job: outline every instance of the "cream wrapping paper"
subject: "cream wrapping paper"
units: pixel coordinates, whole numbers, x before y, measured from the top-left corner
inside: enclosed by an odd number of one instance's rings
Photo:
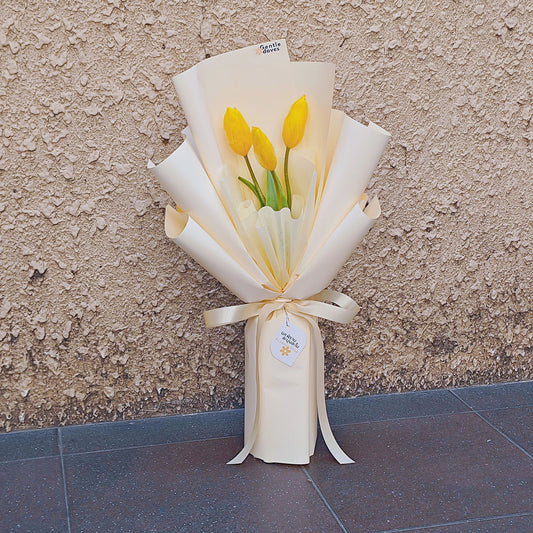
[[[163,187],[169,194],[180,208],[184,212],[190,216],[222,247],[261,285],[267,285],[267,280],[249,254],[239,238],[210,181],[190,142],[186,139],[179,148],[160,164],[154,165],[149,162],[149,167],[156,176]]]
[[[305,446],[307,442],[317,438],[313,428],[317,414],[324,440],[330,451],[341,465],[354,462],[342,450],[334,438],[328,419],[325,401],[324,376],[324,349],[321,335],[316,319],[320,317],[342,323],[349,323],[360,309],[351,298],[335,291],[325,290],[304,300],[294,300],[281,297],[273,300],[211,310],[203,313],[207,327],[213,327],[251,319],[246,338],[246,359],[248,366],[247,374],[253,379],[248,380],[247,393],[249,405],[246,409],[245,420],[246,430],[243,450],[228,464],[240,464],[249,453],[268,462],[277,462],[293,464],[307,464],[315,446]],[[298,326],[305,330],[307,339],[306,348],[300,355],[304,354],[304,361],[292,372],[295,365],[287,371],[285,364],[276,360],[274,365],[266,355],[265,339],[270,342],[272,334],[284,320],[293,321],[298,318],[303,320]],[[305,395],[299,385],[302,379],[310,385],[316,385],[316,392],[308,388]],[[281,395],[285,401],[274,401],[274,407],[267,401],[272,398],[271,393]],[[305,368],[310,368],[312,375],[307,376]],[[300,416],[308,414],[308,418],[298,420]],[[298,424],[291,428],[290,420]],[[265,425],[270,427],[271,431],[265,431]]]
[[[257,329],[257,318],[252,318],[247,321],[245,331],[245,442],[251,438],[255,416],[260,420],[261,428],[250,451],[252,455],[270,463],[282,461],[289,464],[307,464],[314,451],[317,435],[317,411],[315,373],[315,367],[310,343],[308,343],[292,367],[285,366],[270,354],[270,341],[286,320],[286,314],[280,309],[264,324],[258,351],[256,347]],[[311,338],[311,330],[306,320],[292,314],[288,314],[290,322],[306,332],[307,338]],[[261,393],[260,407],[257,406],[257,395],[259,385]],[[260,384],[256,377],[257,371],[260,376]]]
[[[331,233],[338,225],[362,195],[390,139],[390,134],[371,122],[366,126],[344,115],[331,163],[320,201],[313,229],[304,258],[304,263],[322,246]]]
[[[167,207],[164,224],[168,236],[246,304],[204,312],[207,328],[245,320],[245,446],[230,464],[241,463],[249,453],[267,462],[307,464],[314,452],[318,419],[326,445],[340,464],[352,462],[336,442],[328,422],[324,388],[324,350],[317,318],[349,323],[360,308],[349,297],[333,291],[324,290],[381,214],[377,198],[368,203],[363,193],[391,135],[371,122],[366,126],[331,108],[334,73],[332,65],[325,63],[290,63],[285,43],[279,40],[213,57],[172,78],[188,121],[183,144],[161,164],[149,166],[178,207]],[[279,154],[284,149],[279,122],[292,103],[305,93],[310,109],[304,138],[291,153],[289,171],[294,180],[292,209],[257,208],[252,193],[235,178],[248,174],[243,158],[230,150],[222,126],[225,108],[236,107],[254,124],[261,125]],[[307,343],[291,367],[272,355],[271,342],[285,324],[302,330]],[[265,185],[265,174],[253,156],[250,161],[261,187]],[[282,176],[284,162],[278,157],[277,171]]]
[[[232,258],[230,254],[215,241],[190,217],[184,213],[180,213],[171,207],[167,206],[165,216],[165,229],[166,235],[191,256],[198,263],[215,277],[234,294],[243,301],[250,302],[272,298],[273,293],[263,288]]]
[[[265,73],[268,68],[287,69],[290,64],[285,41],[280,39],[277,53],[257,54],[257,48],[263,45],[246,47],[242,49],[212,57],[173,77],[173,82],[193,136],[203,164],[222,200],[228,201],[221,189],[221,182],[224,178],[224,168],[229,161],[235,164],[234,154],[229,153],[217,134],[221,123],[213,123],[218,117],[213,117],[213,109],[218,109],[221,104],[225,107],[234,105],[233,100],[221,102],[221,93],[225,87],[237,87],[233,76],[228,76],[229,71],[236,75],[245,72]],[[246,101],[255,99],[255,109],[260,97],[257,93],[248,91]],[[254,83],[253,89],[263,91],[263,97],[269,95],[259,83]],[[229,182],[234,194],[238,188],[237,183]],[[232,96],[230,91],[223,96]],[[215,103],[209,100],[215,96]],[[268,80],[271,87],[274,81]]]
[[[284,293],[284,297],[302,299],[311,294],[317,293],[327,287],[350,256],[355,248],[374,224],[381,213],[379,202],[376,198],[363,210],[359,201],[334,231],[322,247],[297,270],[302,272],[294,282]]]

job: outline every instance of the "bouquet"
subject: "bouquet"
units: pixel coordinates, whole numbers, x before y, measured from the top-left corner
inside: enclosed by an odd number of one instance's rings
[[[209,58],[173,78],[188,123],[181,146],[161,163],[148,165],[177,205],[165,208],[165,233],[242,301],[242,305],[206,311],[204,315],[208,328],[246,320],[245,335],[245,423],[244,448],[230,463],[241,463],[249,453],[267,462],[307,464],[314,452],[317,435],[317,417],[328,449],[340,463],[353,462],[336,443],[327,418],[324,387],[324,349],[317,318],[349,323],[360,308],[349,296],[325,289],[381,213],[378,198],[370,200],[364,191],[391,135],[371,122],[366,126],[332,108],[334,66],[326,62],[290,62],[285,42],[281,39]]]

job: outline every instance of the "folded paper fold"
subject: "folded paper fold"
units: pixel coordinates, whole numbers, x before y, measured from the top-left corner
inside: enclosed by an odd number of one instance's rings
[[[250,256],[243,244],[209,179],[190,142],[186,139],[180,147],[162,162],[150,168],[164,188],[182,211],[189,215],[200,226],[260,285],[267,285],[267,279]]]
[[[284,364],[273,358],[268,345],[286,319],[285,311],[279,310],[264,324],[258,349],[256,345],[257,331],[257,318],[252,318],[247,321],[245,332],[245,432],[244,439],[250,441],[256,416],[260,420],[261,428],[250,450],[251,454],[267,462],[280,462],[279,450],[283,449],[283,462],[290,464],[307,464],[314,451],[317,434],[317,419],[315,369],[312,353],[312,347],[309,342],[291,368],[279,368]],[[307,338],[311,337],[311,330],[307,320],[290,314],[289,318],[291,322],[306,332]],[[260,404],[256,405],[258,388],[261,392]],[[283,385],[279,383],[280,373],[283,377]]]
[[[284,297],[301,299],[320,291],[329,285],[359,243],[375,223],[381,212],[379,202],[376,197],[364,210],[358,202],[320,248],[316,252],[314,256],[310,257],[299,268],[296,274],[297,278],[294,282],[284,293]]]
[[[366,126],[344,115],[342,121],[342,126],[338,135],[337,142],[318,206],[315,221],[306,252],[304,261],[315,254],[362,195],[390,139],[390,134],[372,123]]]
[[[249,302],[272,298],[275,293],[262,287],[232,258],[230,254],[208,234],[190,217],[184,213],[179,212],[171,206],[167,206],[165,216],[165,229],[167,236],[173,240],[177,245],[185,251],[197,262],[241,300]]]

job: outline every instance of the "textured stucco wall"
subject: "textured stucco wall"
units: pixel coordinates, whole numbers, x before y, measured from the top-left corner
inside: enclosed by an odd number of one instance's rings
[[[332,396],[533,378],[533,243],[533,75],[533,4],[529,1],[380,0],[232,2],[143,1],[29,2],[13,0],[0,6],[0,268],[0,428],[8,429],[240,406],[243,393],[243,325],[209,331],[203,327],[202,310],[236,303],[236,299],[163,236],[163,210],[168,198],[145,169],[149,156],[159,161],[179,146],[184,120],[170,77],[207,56],[274,38],[286,38],[294,60],[331,60],[337,64],[335,105],[357,119],[369,118],[393,133],[393,141],[370,185],[384,205],[384,216],[332,284],[357,300],[363,309],[352,325],[322,324],[327,354],[327,389]]]

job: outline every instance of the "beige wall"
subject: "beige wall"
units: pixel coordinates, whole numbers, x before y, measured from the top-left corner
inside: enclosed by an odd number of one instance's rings
[[[337,396],[532,378],[533,168],[533,4],[528,1],[451,1],[400,0],[324,2],[188,2],[152,1],[26,2],[14,0],[0,6],[0,236],[0,428],[9,429],[241,406],[243,389],[243,325],[206,331],[201,314],[204,309],[236,303],[236,299],[163,236],[163,209],[168,199],[145,168],[149,156],[158,161],[178,147],[185,122],[170,77],[207,56],[273,38],[287,38],[293,59],[336,62],[335,105],[357,119],[371,119],[393,133],[393,140],[370,186],[382,199],[385,214],[332,284],[356,299],[363,309],[352,325],[322,325],[326,340],[328,393]]]

